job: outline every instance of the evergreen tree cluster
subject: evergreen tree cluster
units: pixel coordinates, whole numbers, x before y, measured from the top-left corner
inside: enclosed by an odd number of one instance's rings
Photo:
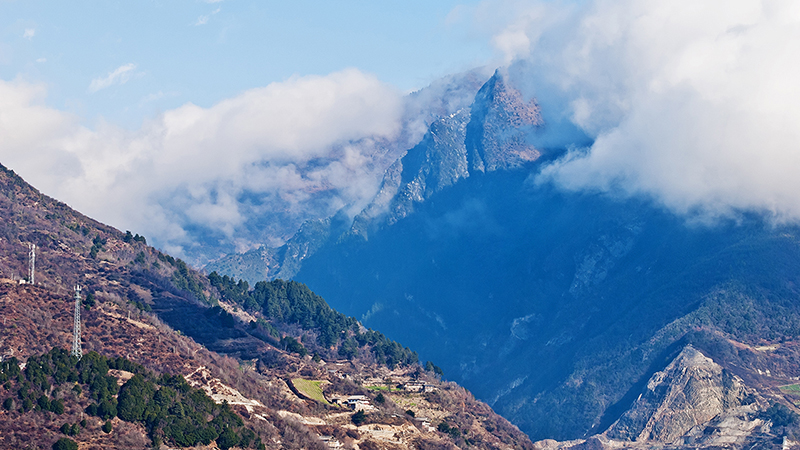
[[[800,417],[786,406],[779,403],[772,403],[770,407],[766,411],[761,414],[762,418],[772,421],[774,427],[785,427],[797,423]]]
[[[138,234],[133,235],[130,231],[126,231],[126,233],[124,237],[123,236],[123,241],[127,243],[140,242],[146,245],[147,243],[145,236],[141,236]]]
[[[62,398],[51,398],[45,393],[72,390],[78,397],[85,393],[90,403],[85,412],[107,421],[102,430],[109,434],[113,428],[110,420],[116,417],[122,420],[142,424],[147,430],[154,445],[167,442],[184,448],[200,444],[207,445],[214,441],[224,450],[236,446],[243,448],[265,448],[257,434],[245,427],[242,418],[233,411],[227,403],[217,404],[200,389],[192,388],[181,375],[157,375],[122,357],[107,358],[95,352],[89,352],[79,361],[65,350],[55,348],[46,354],[29,358],[23,372],[19,367],[19,361],[13,358],[0,363],[0,382],[8,393],[14,394],[3,400],[2,405],[7,410],[17,409],[21,412],[40,410],[63,415],[65,407]],[[123,370],[135,374],[120,387],[115,377],[108,374],[110,369]],[[76,436],[85,424],[63,424],[61,431],[68,436]]]
[[[78,450],[78,446],[76,442],[70,439],[66,438],[60,438],[57,442],[53,444],[52,449],[55,450]]]
[[[90,250],[90,258],[96,258],[98,253],[103,250],[107,241],[104,237],[103,239],[99,234],[94,237],[92,242],[93,244]]]
[[[202,283],[195,278],[195,274],[192,273],[186,263],[180,259],[175,259],[171,257],[168,257],[167,261],[177,268],[172,275],[172,281],[178,289],[191,293],[195,298],[204,302],[208,302],[208,298],[205,293]]]
[[[352,358],[357,356],[360,348],[368,348],[379,363],[389,366],[414,364],[419,361],[416,353],[376,331],[368,330],[362,333],[358,321],[334,310],[319,296],[302,283],[277,279],[272,281],[260,281],[251,289],[246,281],[212,272],[209,276],[210,284],[217,289],[224,300],[234,303],[251,312],[260,311],[271,323],[278,324],[296,325],[305,330],[314,331],[317,336],[317,345],[323,349],[334,349],[341,357]],[[287,350],[302,354],[306,352],[296,340],[283,338],[279,343]]]

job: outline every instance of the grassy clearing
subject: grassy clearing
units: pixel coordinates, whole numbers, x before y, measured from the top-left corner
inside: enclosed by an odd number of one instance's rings
[[[393,387],[385,386],[366,386],[367,389],[374,391],[397,392],[402,390],[401,389]]]
[[[298,391],[307,397],[324,404],[329,405],[330,403],[325,398],[322,392],[322,386],[325,381],[313,380],[309,380],[299,378],[295,379],[292,379],[292,383]]]
[[[779,387],[781,391],[791,394],[796,395],[800,395],[800,384],[791,384],[793,385],[789,385],[781,386]]]

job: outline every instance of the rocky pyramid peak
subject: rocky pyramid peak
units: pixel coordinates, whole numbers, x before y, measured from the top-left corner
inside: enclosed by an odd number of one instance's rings
[[[537,160],[542,154],[528,140],[531,129],[543,126],[543,121],[538,104],[533,99],[527,100],[499,70],[482,85],[469,108],[463,108],[453,113],[434,120],[420,142],[388,168],[379,192],[373,201],[354,221],[352,233],[364,236],[371,220],[377,217],[383,217],[386,223],[392,224],[412,213],[415,203],[421,203],[435,193],[455,184],[475,171],[482,172],[516,168],[525,163]]]
[[[489,171],[512,168],[539,158],[542,154],[526,140],[530,128],[543,125],[543,121],[540,109],[535,100],[526,100],[521,92],[509,83],[505,76],[498,70],[480,89],[471,108],[472,116],[466,131],[466,145],[470,171]]]
[[[664,370],[655,373],[649,380],[644,390],[628,411],[610,427],[606,434],[611,438],[632,441],[654,441],[672,444],[694,427],[707,422],[719,415],[741,405],[747,393],[743,381],[688,344]]]

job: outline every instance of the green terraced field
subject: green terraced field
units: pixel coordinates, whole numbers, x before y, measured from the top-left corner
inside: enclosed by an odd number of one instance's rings
[[[307,397],[324,404],[330,404],[325,398],[322,392],[322,385],[325,381],[309,380],[297,378],[298,379],[292,379],[292,383],[298,391]]]
[[[787,393],[800,396],[800,384],[793,384],[791,385],[782,386],[781,385],[780,390]]]

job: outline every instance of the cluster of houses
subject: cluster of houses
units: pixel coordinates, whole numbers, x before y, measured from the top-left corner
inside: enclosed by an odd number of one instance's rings
[[[371,405],[367,396],[363,395],[354,395],[344,398],[335,398],[331,399],[331,403],[340,405],[345,406],[354,411],[358,411],[363,410],[366,412],[371,411],[377,409],[372,405]]]
[[[431,432],[436,430],[431,424],[431,419],[426,417],[417,417],[416,419],[420,424],[420,428],[424,431]]]
[[[318,436],[322,442],[330,449],[337,449],[345,447],[340,441],[333,436],[327,435]]]
[[[377,409],[372,405],[370,403],[369,398],[365,395],[352,395],[345,398],[332,398],[330,401],[335,404],[345,406],[354,411],[364,410],[366,412]],[[416,381],[411,381],[398,385],[399,388],[407,392],[419,393],[422,392],[430,392],[434,391],[438,388],[434,385]]]
[[[438,388],[434,385],[420,381],[416,381],[412,380],[398,385],[398,387],[407,392],[416,392],[414,393],[423,392],[434,392]]]

